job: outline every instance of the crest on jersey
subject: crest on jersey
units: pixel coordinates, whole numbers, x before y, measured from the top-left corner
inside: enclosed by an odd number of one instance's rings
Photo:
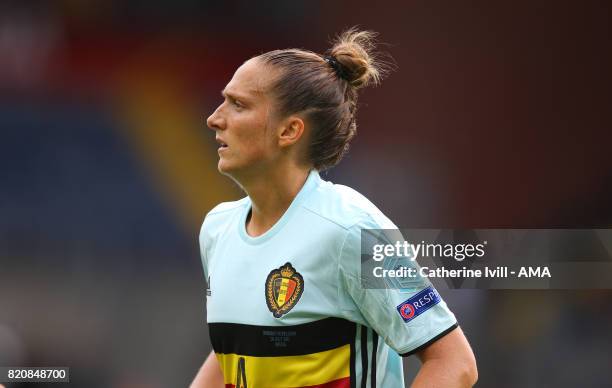
[[[289,262],[277,269],[272,270],[267,277],[265,290],[266,292],[266,300],[269,310],[273,313],[274,317],[279,318],[291,310],[298,302],[304,290],[304,281],[302,275],[297,272]]]

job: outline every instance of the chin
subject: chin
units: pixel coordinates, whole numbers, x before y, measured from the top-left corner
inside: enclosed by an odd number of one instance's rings
[[[228,172],[227,164],[223,162],[224,161],[220,159],[217,166],[218,171],[222,174],[227,174]]]
[[[217,168],[220,173],[224,175],[227,175],[231,177],[233,172],[235,172],[236,169],[231,164],[226,161],[222,159],[220,159],[218,163]]]

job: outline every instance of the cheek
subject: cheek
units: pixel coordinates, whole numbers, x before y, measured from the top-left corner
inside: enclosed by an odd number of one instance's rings
[[[243,145],[242,151],[244,156],[253,161],[266,159],[270,152],[270,148],[265,139],[262,133],[260,136],[254,136],[249,138]]]
[[[241,148],[243,152],[247,152],[254,156],[263,156],[270,151],[271,146],[273,145],[273,141],[271,138],[271,133],[266,128],[267,123],[259,117],[243,122],[243,126],[244,130],[241,134]]]

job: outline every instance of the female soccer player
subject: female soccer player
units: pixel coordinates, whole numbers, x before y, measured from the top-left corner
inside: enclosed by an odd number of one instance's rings
[[[242,200],[220,204],[207,214],[200,235],[201,256],[207,283],[207,319],[213,351],[204,363],[192,384],[193,388],[226,387],[403,387],[402,356],[415,354],[423,361],[413,387],[469,387],[475,383],[477,376],[474,356],[454,316],[433,288],[424,282],[422,287],[409,294],[390,289],[363,289],[360,280],[360,238],[362,229],[384,229],[397,228],[374,205],[353,189],[321,180],[318,171],[330,168],[339,162],[356,130],[357,91],[380,80],[380,68],[373,54],[373,33],[351,29],[341,35],[326,56],[299,49],[275,50],[252,58],[239,67],[222,93],[224,101],[206,121],[220,143],[218,169],[238,183],[248,195]],[[427,307],[415,314],[413,305]]]

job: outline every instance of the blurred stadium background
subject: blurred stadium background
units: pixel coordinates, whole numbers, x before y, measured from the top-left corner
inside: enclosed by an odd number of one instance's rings
[[[378,31],[399,68],[379,88],[366,90],[361,99],[359,134],[346,160],[323,177],[361,190],[401,227],[612,227],[612,206],[610,9],[607,2],[511,1],[423,1],[375,3],[354,1],[250,2],[64,0],[60,1],[0,1],[0,365],[70,366],[73,387],[157,388],[187,386],[210,349],[205,319],[204,284],[197,247],[197,233],[204,214],[218,202],[241,197],[239,189],[216,172],[216,144],[203,121],[220,101],[219,92],[243,60],[265,50],[295,46],[324,51],[330,37],[352,24]],[[612,294],[608,291],[455,291],[444,294],[470,339],[479,361],[480,387],[606,387],[612,380]],[[410,358],[407,379],[414,374],[419,361]],[[6,388],[40,386],[32,384],[8,384]]]

